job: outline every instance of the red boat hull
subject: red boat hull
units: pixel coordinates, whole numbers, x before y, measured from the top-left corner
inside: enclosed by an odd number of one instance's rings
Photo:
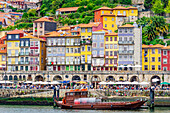
[[[68,104],[64,104],[61,102],[54,100],[56,101],[56,105],[62,109],[80,109],[84,110],[82,109],[93,110],[107,110],[122,109],[137,109],[141,107],[146,101],[142,101],[128,102],[106,102],[94,103],[94,104],[92,103],[88,104],[90,103],[86,104],[72,104],[74,105]]]

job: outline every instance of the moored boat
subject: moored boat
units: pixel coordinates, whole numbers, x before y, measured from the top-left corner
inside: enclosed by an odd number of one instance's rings
[[[60,107],[62,109],[80,109],[97,110],[106,110],[123,109],[137,109],[141,107],[147,100],[139,100],[132,102],[101,102],[101,99],[99,98],[89,98],[88,95],[88,91],[84,89],[82,90],[78,90],[78,89],[76,90],[72,90],[68,92],[65,93],[65,96],[62,101],[58,101],[54,98],[55,103],[56,101],[56,106]]]

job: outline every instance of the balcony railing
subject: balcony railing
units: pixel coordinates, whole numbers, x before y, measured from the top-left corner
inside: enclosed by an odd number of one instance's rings
[[[134,44],[134,41],[118,41],[118,44]]]
[[[119,54],[134,54],[134,51],[132,50],[126,50],[128,51],[123,50],[119,50]]]
[[[29,55],[29,52],[20,52],[19,55],[21,56],[25,55]]]
[[[8,54],[8,56],[19,56],[19,54]]]
[[[93,42],[90,40],[83,40],[79,42],[82,44],[91,44]]]

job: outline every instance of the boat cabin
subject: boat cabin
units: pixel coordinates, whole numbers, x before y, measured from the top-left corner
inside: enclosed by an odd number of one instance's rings
[[[75,90],[70,90],[70,91],[65,93],[65,98],[64,103],[67,104],[74,104],[74,100],[80,98],[87,98],[88,94],[88,91],[86,89],[82,89],[82,90],[77,89]]]

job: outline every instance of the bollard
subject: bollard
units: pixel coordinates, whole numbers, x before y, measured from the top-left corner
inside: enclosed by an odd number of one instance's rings
[[[151,87],[150,90],[150,109],[153,110],[154,110],[154,87]]]

